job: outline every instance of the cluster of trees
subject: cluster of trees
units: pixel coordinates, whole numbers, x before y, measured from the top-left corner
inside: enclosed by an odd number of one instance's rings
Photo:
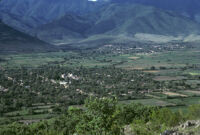
[[[81,108],[69,107],[65,114],[59,117],[52,120],[47,121],[43,121],[29,125],[25,125],[17,123],[0,127],[0,134],[3,135],[65,135],[71,135],[75,134],[80,135],[124,135],[126,126],[131,125],[133,132],[139,135],[153,135],[158,134],[171,127],[177,126],[181,122],[185,121],[187,119],[196,119],[200,118],[200,105],[194,105],[189,108],[187,115],[183,115],[182,113],[178,112],[173,112],[166,108],[151,107],[133,103],[129,104],[119,104],[115,98],[88,98],[85,102],[85,106]]]
[[[144,93],[155,91],[159,91],[165,89],[178,89],[183,86],[185,86],[182,81],[162,82],[155,81],[151,78],[155,77],[151,74],[144,73],[136,70],[126,70],[113,67],[92,68],[88,68],[78,67],[73,69],[64,67],[56,66],[44,66],[34,69],[31,68],[9,69],[0,72],[0,85],[9,90],[5,92],[0,91],[1,94],[0,99],[0,115],[7,112],[21,109],[23,107],[31,107],[32,104],[37,103],[58,103],[63,106],[73,105],[78,104],[83,104],[85,99],[90,96],[99,97],[117,97],[121,100],[127,100],[139,98],[146,98]],[[73,79],[68,77],[64,78],[61,77],[62,74],[67,74],[69,73],[79,77],[79,79]],[[65,82],[66,86],[60,84],[60,82]]]
[[[113,67],[93,68],[85,68],[81,67],[72,69],[73,68],[68,68],[56,66],[43,66],[36,69],[20,68],[22,69],[8,69],[4,71],[0,71],[0,85],[9,90],[5,92],[0,91],[1,94],[0,99],[0,113],[3,113],[11,111],[18,110],[22,107],[31,107],[32,104],[37,103],[57,103],[65,105],[63,106],[70,105],[79,104],[83,104],[85,99],[91,95],[95,97],[117,97],[121,100],[140,98],[143,98],[145,95],[140,92],[146,90],[146,91],[160,88],[162,82],[157,82],[152,79],[152,75],[143,73],[139,71],[129,71]],[[62,74],[67,74],[69,73],[79,77],[78,81],[68,77],[64,78],[61,77]],[[60,82],[66,82],[67,87],[60,85]]]

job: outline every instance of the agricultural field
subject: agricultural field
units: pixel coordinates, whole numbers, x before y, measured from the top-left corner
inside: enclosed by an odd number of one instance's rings
[[[200,49],[198,46],[194,48],[189,48],[186,46],[181,46],[177,49],[169,49],[172,48],[169,44],[168,50],[167,47],[162,47],[165,45],[160,45],[161,50],[157,50],[158,46],[153,47],[145,46],[142,48],[137,48],[133,49],[133,47],[128,47],[124,48],[121,46],[115,46],[113,47],[105,46],[89,50],[81,50],[74,51],[66,50],[58,52],[40,53],[18,54],[14,54],[0,55],[0,60],[1,58],[0,65],[3,67],[19,67],[23,66],[28,67],[36,67],[47,64],[52,64],[65,66],[70,67],[68,66],[77,67],[82,66],[91,68],[97,66],[101,67],[104,66],[109,66],[113,65],[120,68],[129,69],[134,69],[147,70],[146,72],[161,74],[166,71],[162,71],[163,69],[168,70],[167,72],[180,73],[185,74],[196,75],[200,75],[198,70],[185,69],[183,73],[180,69],[191,66],[199,66],[200,62],[200,52],[199,54]],[[150,51],[147,49],[151,49]]]
[[[193,90],[184,90],[186,91],[182,91],[178,92],[189,96],[200,96],[200,90],[195,90],[197,91]]]
[[[34,105],[31,107],[24,107],[17,111],[10,111],[1,115],[0,120],[0,125],[17,121],[21,123],[28,124],[41,121],[41,120],[48,119],[55,117],[55,116],[59,114],[52,110],[54,109],[56,105],[50,104],[51,105],[46,105],[42,103],[43,104],[38,105]]]
[[[109,45],[93,50],[63,50],[59,52],[16,54],[12,54],[0,55],[0,92],[2,96],[0,104],[0,118],[1,124],[9,123],[15,121],[19,121],[23,123],[36,122],[45,119],[49,119],[64,113],[69,106],[81,106],[86,98],[90,96],[100,97],[117,97],[121,103],[139,103],[150,106],[167,107],[175,111],[184,110],[191,104],[200,104],[200,55],[198,47],[194,48],[180,47],[172,50],[170,45],[169,47],[160,46],[161,50],[156,47],[143,48],[133,47],[113,47]],[[6,102],[13,104],[12,106],[7,105]],[[10,99],[5,101],[5,98]]]
[[[129,103],[133,102],[134,103],[138,103],[150,106],[175,106],[175,104],[167,102],[163,100],[152,98],[148,99],[142,99],[134,100],[122,101],[119,103]]]
[[[145,104],[143,105],[158,106],[164,106],[178,110],[176,107],[180,108],[181,110],[186,108],[190,105],[195,104],[200,104],[200,96],[199,94],[193,95],[194,91],[185,91],[181,92],[177,92],[159,93],[150,93],[151,95],[146,95],[150,98],[144,99],[139,99],[133,100],[121,101],[121,103],[132,103],[130,102]],[[179,93],[184,93],[187,92],[188,94],[189,95],[185,95]],[[196,91],[194,92],[199,93],[200,91]],[[154,96],[151,96],[152,94]]]

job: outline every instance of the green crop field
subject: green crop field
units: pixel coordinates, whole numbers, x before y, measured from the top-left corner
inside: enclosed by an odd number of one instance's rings
[[[166,101],[173,104],[180,105],[186,105],[186,106],[194,104],[200,104],[200,97],[190,97],[186,98],[178,98],[168,99],[164,100]]]
[[[5,59],[6,61],[0,63],[1,66],[18,67],[20,66],[35,67],[42,65],[44,65],[50,63],[56,64],[60,64],[64,66],[83,66],[88,67],[103,66],[116,65],[116,67],[128,69],[149,69],[153,66],[156,68],[157,74],[167,74],[162,72],[173,73],[178,73],[194,75],[199,75],[199,71],[191,70],[187,70],[183,72],[178,69],[188,65],[199,64],[200,64],[200,56],[199,52],[192,50],[180,50],[182,51],[167,52],[151,54],[131,54],[109,55],[103,55],[92,57],[85,57],[87,58],[82,57],[79,53],[73,52],[59,52],[49,53],[29,54],[7,55],[0,55],[0,58]],[[170,70],[164,71],[158,69],[161,67],[172,68],[174,68]],[[70,60],[65,60],[65,58],[67,58]]]
[[[189,105],[196,104],[200,104],[200,94],[199,92],[200,86],[199,87],[200,82],[199,78],[200,72],[198,66],[200,63],[200,57],[199,48],[192,49],[181,49],[173,51],[167,51],[151,53],[143,52],[120,52],[111,50],[110,53],[95,53],[90,50],[85,52],[73,51],[66,51],[43,53],[32,53],[14,54],[0,55],[0,69],[17,69],[22,67],[27,68],[35,68],[40,67],[44,65],[59,66],[69,68],[74,68],[83,67],[89,69],[94,68],[98,68],[113,67],[125,70],[128,72],[139,70],[146,74],[149,74],[153,80],[158,84],[155,92],[153,89],[150,93],[146,93],[136,99],[130,99],[133,94],[128,93],[134,90],[132,87],[128,86],[129,90],[124,93],[123,88],[120,92],[128,97],[127,99],[119,103],[128,103],[132,102],[152,106],[168,107],[175,111],[182,110],[184,111]],[[9,111],[5,113],[0,117],[0,121],[2,120],[6,122],[12,121],[27,120],[38,120],[51,118],[58,114],[51,113],[55,104],[46,104],[42,103],[40,104],[34,104],[30,107],[15,111]],[[164,90],[172,91],[178,94],[182,94],[188,97],[183,97],[175,95],[167,95],[163,93],[163,90],[159,90],[161,88],[165,88]],[[108,85],[107,88],[115,89],[114,87]],[[130,79],[129,81],[135,81]],[[105,73],[108,75],[110,73]]]
[[[169,106],[169,105],[173,106],[175,104],[167,102],[166,102],[162,100],[156,99],[139,99],[135,100],[122,101],[119,103],[129,103],[133,102],[134,103],[138,103],[151,106]]]

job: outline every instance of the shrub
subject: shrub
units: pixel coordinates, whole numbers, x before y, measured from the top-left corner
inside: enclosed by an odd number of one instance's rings
[[[196,105],[193,105],[189,106],[188,112],[189,110],[188,114],[187,118],[188,116],[188,119],[199,119],[200,117],[200,104]]]

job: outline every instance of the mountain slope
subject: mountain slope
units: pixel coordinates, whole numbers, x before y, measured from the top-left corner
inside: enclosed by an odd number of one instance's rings
[[[13,14],[24,16],[43,17],[47,19],[50,19],[59,17],[63,15],[68,12],[69,13],[74,13],[81,14],[91,12],[97,9],[97,7],[101,5],[103,3],[101,2],[91,2],[87,0],[39,0],[41,1],[35,0],[2,0],[0,3],[0,10],[2,11],[6,11]]]
[[[165,34],[174,35],[181,34],[198,33],[200,29],[199,24],[184,17],[176,14],[175,13],[167,12],[151,7],[133,4],[112,4],[105,8],[100,12],[100,19],[98,19],[94,26],[89,32],[89,33],[96,34],[106,33],[111,34],[117,34],[124,33],[128,34],[143,33],[160,34],[167,35]]]
[[[92,23],[88,20],[80,16],[67,14],[68,15],[66,15],[57,21],[57,20],[45,25],[43,25],[34,30],[33,33],[33,34],[38,36],[37,37],[45,41],[51,42],[52,43],[56,43],[60,41],[61,39],[61,42],[66,41],[64,42],[75,40],[82,39],[86,36],[84,36],[86,30],[92,26]]]
[[[96,34],[99,38],[104,37],[109,35],[113,37],[121,35],[131,37],[138,33],[142,33],[162,35],[171,35],[175,36],[179,35],[200,34],[200,24],[187,18],[183,16],[177,15],[176,13],[168,12],[152,7],[145,6],[134,4],[112,4],[102,8],[99,12],[88,14],[90,15],[80,17],[67,15],[53,22],[43,26],[39,27],[36,31],[38,38],[42,39],[49,42],[54,43],[54,41],[59,42],[68,43],[67,39],[73,39],[69,42],[75,42],[80,41],[83,37],[88,39],[93,38]]]
[[[110,0],[111,2],[116,3],[126,3],[124,2],[136,3],[151,6],[162,9],[167,10],[173,11],[183,15],[199,22],[200,22],[200,1],[198,0]]]
[[[53,51],[57,49],[55,47],[35,38],[18,31],[6,25],[0,21],[0,52],[26,52],[43,51]]]
[[[0,3],[0,19],[2,19],[4,23],[8,24],[8,25],[18,29],[19,30],[24,31],[28,33],[31,29],[50,22],[61,17],[67,13],[74,13],[78,15],[81,15],[89,13],[98,11],[101,7],[105,5],[109,5],[111,3],[122,3],[122,4],[127,2],[131,3],[135,3],[145,5],[151,6],[162,9],[167,10],[173,11],[190,18],[198,22],[200,22],[200,1],[198,0],[98,0],[97,2],[93,2],[86,0],[2,0]]]
[[[37,27],[46,23],[50,23],[51,21],[59,18],[63,16],[67,13],[74,13],[79,15],[89,13],[95,11],[101,7],[104,3],[105,2],[91,2],[87,0],[2,0],[0,3],[0,19],[7,24],[8,24],[13,27],[23,31],[28,31],[32,28],[33,28]],[[31,27],[24,27],[18,24],[21,20],[21,23],[29,26]],[[16,23],[16,16],[19,18]]]
[[[9,13],[2,11],[0,13],[0,18],[2,18],[4,23],[8,25],[13,27],[14,28],[26,33],[29,33],[32,29],[33,28],[34,28],[42,24],[45,24],[46,21],[40,18],[28,17],[21,17],[21,16],[10,13]],[[29,23],[30,22],[32,23]]]

